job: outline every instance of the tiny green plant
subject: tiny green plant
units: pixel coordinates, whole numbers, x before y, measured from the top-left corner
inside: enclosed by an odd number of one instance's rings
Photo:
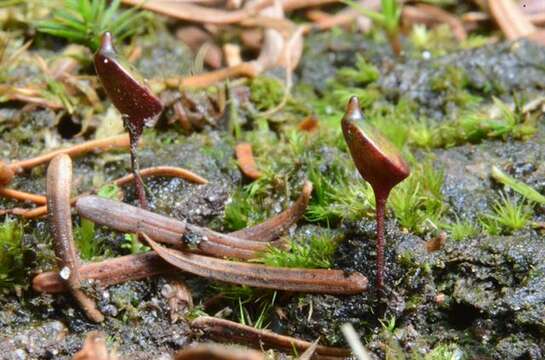
[[[274,247],[270,247],[255,260],[270,266],[298,268],[330,268],[332,265],[332,258],[339,242],[339,237],[332,237],[328,231],[321,234],[315,234],[308,239],[296,239],[289,241],[287,250]]]
[[[400,21],[402,9],[402,5],[396,0],[381,0],[381,12],[371,10],[355,1],[349,0],[342,0],[347,4],[371,19],[373,23],[384,30],[388,39],[390,45],[394,53],[399,56],[401,53],[400,28]]]
[[[517,200],[502,193],[500,200],[495,201],[492,207],[493,212],[484,215],[481,220],[484,229],[491,235],[506,234],[510,234],[524,228],[529,222],[532,216],[532,210],[525,204],[523,200]]]
[[[377,243],[377,290],[381,290],[383,286],[384,258],[384,219],[386,202],[392,189],[410,175],[409,167],[395,146],[383,137],[378,131],[367,123],[361,110],[357,97],[352,97],[348,103],[347,110],[341,122],[344,136],[355,164],[360,174],[371,186],[375,195],[375,199]]]
[[[64,38],[72,42],[79,43],[87,46],[93,51],[98,49],[100,42],[100,36],[107,31],[111,32],[117,39],[122,40],[135,34],[143,28],[142,25],[147,23],[148,14],[135,8],[123,11],[120,10],[121,0],[113,0],[108,6],[106,0],[64,0],[64,5],[53,11],[52,19],[44,20],[37,23],[37,30],[41,32]]]
[[[74,239],[77,245],[78,250],[82,259],[87,260],[91,260],[97,256],[100,250],[100,246],[99,242],[95,240],[95,234],[96,234],[94,222],[86,219],[81,219],[80,225],[75,227],[74,232]]]
[[[471,238],[479,234],[479,227],[473,223],[468,220],[464,220],[457,218],[455,222],[443,225],[449,234],[450,238],[455,241],[460,241]]]
[[[8,289],[13,288],[13,286],[20,283],[24,277],[24,249],[22,241],[23,233],[23,229],[21,224],[15,220],[7,218],[0,225],[0,289]]]

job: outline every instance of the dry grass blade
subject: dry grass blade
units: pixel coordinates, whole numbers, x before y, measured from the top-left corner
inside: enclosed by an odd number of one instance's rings
[[[292,337],[277,334],[268,330],[260,329],[256,329],[252,327],[231,321],[212,317],[204,316],[196,319],[191,322],[191,327],[195,330],[203,331],[206,335],[215,340],[221,341],[243,343],[255,347],[259,347],[270,348],[291,353],[295,350],[302,353],[312,346],[312,343]],[[322,356],[344,358],[350,356],[350,349],[329,347],[318,345],[316,348],[316,354]]]
[[[184,252],[163,247],[149,238],[146,234],[142,234],[152,249],[168,263],[184,271],[210,279],[241,285],[287,291],[338,294],[354,294],[364,292],[367,288],[368,279],[359,273],[348,274],[339,270],[326,270],[320,269],[316,270],[289,268],[278,268],[262,265],[223,260]]]
[[[186,169],[177,167],[163,166],[156,166],[158,167],[153,167],[142,169],[139,172],[142,177],[156,176],[171,177],[177,177],[188,181],[193,183],[200,184],[207,184],[208,182],[206,179]],[[118,186],[122,186],[132,182],[134,178],[134,174],[130,174],[115,180],[112,182]]]

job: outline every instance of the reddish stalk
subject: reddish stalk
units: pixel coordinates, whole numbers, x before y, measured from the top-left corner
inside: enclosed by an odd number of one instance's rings
[[[46,204],[47,200],[45,196],[24,192],[13,189],[4,188],[0,188],[0,197],[10,198],[16,200],[25,201],[33,203],[38,205],[42,205]]]
[[[247,143],[241,143],[236,145],[235,152],[238,164],[243,174],[254,181],[263,175],[257,168],[254,158],[251,144]]]
[[[242,343],[260,349],[262,345],[265,349],[275,349],[289,353],[301,353],[313,345],[312,343],[292,337],[277,334],[269,330],[258,329],[228,320],[208,316],[204,316],[196,319],[191,322],[191,329],[203,331],[206,335],[215,340],[220,341]],[[316,348],[316,355],[333,358],[345,358],[349,357],[351,353],[349,349],[322,346],[318,345]]]
[[[359,273],[348,274],[340,270],[307,269],[270,267],[265,265],[230,261],[189,253],[167,248],[161,246],[144,233],[142,235],[150,246],[162,259],[181,270],[210,279],[221,281],[229,283],[276,290],[302,292],[336,294],[357,294],[366,290],[368,281],[366,277]]]
[[[376,222],[377,240],[376,244],[377,252],[377,291],[382,290],[384,283],[383,279],[384,267],[384,222],[385,204],[392,188],[409,176],[410,170],[398,150],[375,129],[365,122],[364,116],[360,109],[358,98],[353,96],[349,101],[346,112],[341,122],[344,136],[354,162],[360,174],[372,186],[376,200]]]
[[[51,210],[49,213],[49,222],[54,240],[55,253],[57,257],[61,276],[64,280],[70,292],[90,320],[101,323],[104,319],[103,315],[97,310],[94,301],[85,295],[85,294],[80,288],[79,258],[77,255],[73,238],[71,220],[70,193],[72,174],[72,163],[70,157],[64,153],[55,157],[50,163],[47,174],[47,196],[48,206]]]

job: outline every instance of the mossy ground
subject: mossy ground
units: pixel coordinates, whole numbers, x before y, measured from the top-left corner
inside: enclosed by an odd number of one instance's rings
[[[179,274],[191,287],[201,310],[209,297],[223,292],[224,300],[204,310],[212,314],[218,311],[235,320],[314,340],[318,337],[332,344],[344,343],[338,328],[345,321],[354,323],[364,342],[378,357],[441,359],[464,357],[540,359],[545,353],[545,305],[543,257],[543,208],[489,178],[493,165],[544,194],[545,132],[540,111],[525,111],[525,105],[538,97],[545,84],[545,72],[538,61],[545,58],[545,51],[524,41],[466,50],[480,40],[458,46],[441,29],[436,32],[414,34],[406,45],[405,61],[395,62],[387,46],[373,35],[365,36],[336,31],[310,36],[289,100],[272,115],[266,113],[281,103],[285,92],[283,80],[271,73],[235,86],[227,113],[204,126],[204,130],[187,136],[177,123],[168,125],[166,119],[145,134],[145,146],[141,149],[142,166],[169,165],[185,167],[209,179],[209,185],[195,186],[176,179],[150,179],[146,182],[152,210],[226,232],[253,225],[285,209],[296,198],[305,178],[313,181],[314,193],[304,219],[285,236],[292,242],[289,254],[270,251],[258,260],[273,265],[337,268],[361,271],[374,283],[374,199],[370,187],[361,180],[347,151],[339,124],[348,96],[358,94],[369,122],[379,128],[402,152],[412,166],[412,176],[394,190],[388,205],[386,268],[387,298],[381,303],[370,293],[347,297],[273,293],[219,284]],[[28,288],[32,274],[56,267],[46,221],[26,221],[9,218],[0,228],[0,245],[6,250],[0,258],[0,285],[7,294],[0,302],[0,348],[22,351],[34,357],[69,357],[81,344],[84,332],[101,327],[120,352],[142,358],[169,353],[190,341],[185,323],[170,324],[161,289],[166,280],[160,278],[120,285],[105,289],[91,289],[108,321],[102,326],[90,325],[68,296],[37,295]],[[76,123],[67,123],[66,115],[47,110],[21,112],[18,103],[4,102],[0,111],[0,155],[6,159],[26,158],[56,146],[122,128],[106,100],[87,117],[75,110]],[[128,171],[128,154],[122,151],[84,156],[75,161],[73,193],[99,188]],[[138,250],[121,234],[87,224],[75,215],[83,258],[90,259],[117,256]],[[185,52],[164,32],[159,43],[142,42],[144,57],[137,63],[149,78],[159,77],[173,69],[150,66],[157,52],[176,58]],[[235,165],[233,146],[240,141],[251,142],[262,177],[249,184]],[[15,180],[15,189],[44,193],[44,166]],[[445,248],[428,255],[424,242],[442,231],[448,232]],[[320,121],[314,132],[300,131],[298,124],[311,115]],[[29,345],[31,339],[47,339],[54,336],[62,340]],[[133,189],[127,186],[124,201],[134,202]],[[22,206],[11,201],[0,200],[1,207]],[[202,100],[204,92],[194,92],[195,97]],[[65,131],[75,126],[81,134]]]

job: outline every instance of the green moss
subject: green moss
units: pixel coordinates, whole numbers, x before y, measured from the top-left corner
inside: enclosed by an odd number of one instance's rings
[[[452,223],[443,224],[443,226],[447,231],[449,235],[449,238],[455,241],[459,241],[469,239],[474,237],[478,235],[480,230],[478,226],[467,220],[458,219]]]
[[[309,237],[300,237],[290,240],[286,249],[271,247],[257,257],[256,261],[271,266],[279,267],[302,268],[330,268],[332,264],[331,261],[341,237],[329,231],[324,231],[326,232],[313,234]]]
[[[5,221],[0,226],[0,289],[6,290],[10,290],[24,283],[26,276],[24,264],[24,251],[25,251],[22,240],[23,238],[23,227],[21,223],[6,217]]]
[[[91,260],[99,256],[103,249],[102,243],[96,237],[95,225],[92,221],[85,219],[81,219],[80,224],[74,228],[74,239],[78,250],[80,255],[83,260]]]
[[[496,200],[492,206],[492,212],[485,214],[481,217],[481,224],[486,232],[491,235],[506,234],[510,234],[523,228],[528,224],[532,216],[532,211],[523,201],[517,200],[502,193],[500,200]]]
[[[444,180],[444,174],[442,170],[436,170],[430,160],[423,163],[414,163],[412,166],[412,172],[410,176],[393,190],[389,202],[390,207],[393,211],[401,226],[414,232],[420,234],[438,227],[437,226],[440,222],[446,208],[441,192],[441,188]]]
[[[250,99],[258,111],[265,111],[273,108],[281,102],[285,92],[284,86],[280,80],[270,77],[260,76],[252,79],[250,86]]]

